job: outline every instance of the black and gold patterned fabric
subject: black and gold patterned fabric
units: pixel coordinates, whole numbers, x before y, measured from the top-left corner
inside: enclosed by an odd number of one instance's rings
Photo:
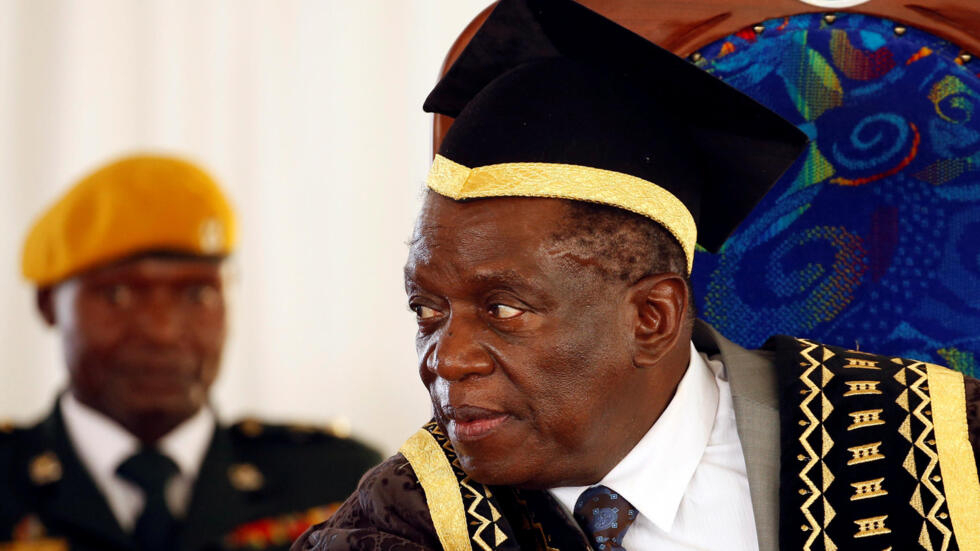
[[[439,505],[430,508],[430,513],[442,546],[447,550],[478,549],[506,551],[518,549],[508,524],[493,501],[493,494],[490,488],[474,481],[463,471],[450,441],[436,422],[431,421],[405,443],[400,451],[411,464],[426,494],[428,503]]]
[[[544,491],[524,491],[507,487],[491,487],[475,482],[463,471],[450,441],[440,426],[434,421],[429,421],[400,450],[411,465],[425,494],[434,527],[444,550],[504,551],[517,550],[585,550],[590,548],[585,537],[564,512],[559,504]]]
[[[781,398],[781,490],[780,548],[813,551],[831,551],[839,549],[926,550],[980,549],[980,487],[973,449],[969,440],[963,374],[932,364],[853,351],[789,337],[773,337],[765,347],[776,351]]]

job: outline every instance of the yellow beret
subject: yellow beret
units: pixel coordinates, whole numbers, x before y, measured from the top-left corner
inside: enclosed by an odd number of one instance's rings
[[[56,283],[79,273],[141,252],[168,251],[206,256],[229,255],[235,243],[236,233],[234,214],[228,201],[215,181],[200,168],[186,161],[168,157],[144,155],[124,158],[99,169],[76,184],[35,222],[25,241],[22,256],[22,272],[26,278],[40,286]]]

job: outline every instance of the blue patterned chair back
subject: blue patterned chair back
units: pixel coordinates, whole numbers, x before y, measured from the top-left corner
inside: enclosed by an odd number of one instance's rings
[[[980,375],[980,206],[980,62],[962,54],[960,48],[933,35],[880,18],[844,12],[834,18],[812,13],[770,20],[705,46],[693,58],[699,66],[753,97],[803,129],[813,139],[808,153],[778,182],[717,255],[698,251],[693,276],[698,314],[732,340],[756,348],[774,333],[788,334],[853,348],[944,363],[968,374]]]

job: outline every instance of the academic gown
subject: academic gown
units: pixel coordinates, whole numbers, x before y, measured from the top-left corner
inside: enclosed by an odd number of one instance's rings
[[[956,434],[961,445],[959,476],[950,477],[954,463],[942,449],[937,454],[930,409],[939,409],[939,400],[928,401],[930,392],[937,396],[947,371],[934,365],[931,372],[920,362],[871,355],[784,337],[772,340],[770,350],[746,350],[728,341],[707,324],[697,321],[693,340],[697,349],[724,363],[728,372],[739,434],[745,458],[760,551],[888,548],[893,538],[900,544],[892,549],[938,549],[958,536],[962,550],[978,536],[966,521],[980,516],[980,485],[976,474],[980,457],[980,380],[960,377],[962,433]],[[368,473],[356,491],[330,520],[312,528],[292,546],[293,551],[375,550],[554,549],[564,551],[590,549],[584,534],[549,492],[485,486],[470,480],[454,461],[453,449],[439,426],[432,421],[399,452]],[[426,459],[443,454],[456,479],[454,484],[437,483]],[[953,517],[961,522],[955,534],[946,499],[962,489],[970,493],[959,495]],[[446,509],[461,500],[459,521],[447,518]],[[848,439],[867,440],[873,448],[849,447]],[[872,415],[886,415],[887,423],[875,424]],[[879,511],[892,512],[891,522],[880,519]],[[412,442],[430,443],[422,453]],[[875,484],[856,487],[864,478]],[[933,459],[943,454],[943,468]],[[887,486],[893,494],[879,494]],[[420,477],[416,465],[425,470]]]

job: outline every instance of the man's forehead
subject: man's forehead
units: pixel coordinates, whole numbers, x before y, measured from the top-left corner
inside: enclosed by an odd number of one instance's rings
[[[467,233],[471,235],[478,235],[491,231],[507,234],[551,234],[563,225],[569,212],[567,200],[559,199],[524,197],[496,197],[466,200],[456,200],[428,191],[417,221],[411,245],[445,233]]]
[[[575,239],[568,239],[569,229],[578,228],[578,222],[569,218],[573,211],[568,200],[532,198],[498,198],[462,201],[437,196],[427,201],[418,220],[404,271],[405,285],[419,284],[425,286],[450,279],[480,287],[522,288],[541,278],[550,279],[581,272],[581,268],[595,265],[597,261],[593,252],[575,245]],[[459,216],[464,211],[471,216]]]
[[[467,263],[490,261],[505,256],[536,256],[563,223],[567,209],[562,200],[527,198],[493,198],[463,201],[458,201],[429,193],[417,220],[412,238],[410,242],[409,267],[417,263],[445,262],[450,259],[463,260]]]
[[[105,279],[131,278],[136,279],[154,279],[175,277],[220,275],[225,262],[225,257],[196,255],[177,252],[163,251],[153,251],[130,256],[105,265],[96,267],[81,274],[77,278],[89,281],[97,281]]]

